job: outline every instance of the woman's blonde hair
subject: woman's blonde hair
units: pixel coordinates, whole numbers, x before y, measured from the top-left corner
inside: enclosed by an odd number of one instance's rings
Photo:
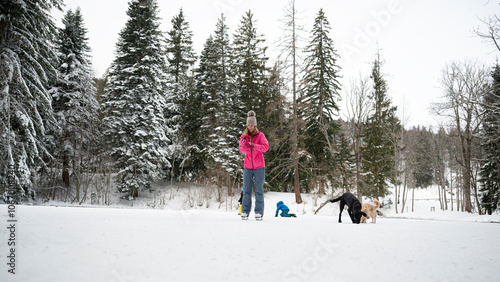
[[[252,133],[252,135],[258,132],[258,128],[255,126],[254,127],[254,131],[252,132],[250,132],[247,126],[244,132],[244,135],[247,136],[251,135]]]

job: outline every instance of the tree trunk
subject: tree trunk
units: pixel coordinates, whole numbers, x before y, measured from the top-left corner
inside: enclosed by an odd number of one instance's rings
[[[440,205],[440,209],[443,210],[443,205],[441,193],[442,193],[440,188],[438,185],[437,190],[438,194],[438,198]]]
[[[463,156],[467,159],[464,160],[465,164],[465,166],[463,170],[463,190],[464,196],[463,200],[465,201],[465,209],[468,213],[472,212],[471,193],[471,171],[470,162],[471,164],[470,158],[470,154],[465,155],[467,156]]]
[[[415,187],[413,187],[412,190],[412,212],[414,212],[414,195]]]
[[[360,146],[361,138],[358,134],[361,125],[357,124],[355,130],[356,130],[355,137],[355,144],[356,164],[356,187],[358,194],[358,199],[361,201],[363,194],[361,182],[361,150]]]
[[[84,121],[80,120],[80,136],[78,150],[78,157],[76,161],[76,166],[74,163],[73,168],[74,166],[73,170],[75,174],[77,182],[76,185],[76,189],[77,189],[76,193],[76,197],[77,201],[81,204],[84,200],[83,198],[81,203],[80,200],[80,189],[82,173],[82,164],[83,136],[83,122]],[[85,198],[86,196],[86,189],[85,191]]]
[[[296,80],[297,76],[296,69],[296,40],[295,13],[295,0],[292,3],[292,50],[292,65],[293,71],[292,75],[293,79],[292,83],[293,97],[293,126],[292,145],[294,149],[293,152],[294,176],[295,196],[297,205],[298,204],[302,203],[299,184],[298,149],[298,139],[297,135],[298,127],[297,104],[296,98],[297,98]]]
[[[461,193],[460,184],[457,178],[456,193],[456,197],[457,201],[456,206],[456,211],[461,211]]]
[[[294,171],[295,173],[294,177],[295,189],[295,196],[296,202],[297,204],[301,204],[302,202],[300,191],[299,183],[298,166],[298,162],[296,162]]]
[[[445,210],[448,210],[447,198],[446,193],[446,185],[444,179],[445,176],[443,175],[441,178],[441,187],[443,191],[443,194],[445,206]]]
[[[407,189],[406,188],[407,184],[406,175],[405,175],[403,188],[402,199],[402,204],[401,213],[404,213],[404,209],[406,201],[406,197],[405,193],[407,193]]]
[[[451,166],[450,169],[450,198],[451,204],[450,202],[451,210],[452,211],[454,210],[453,206],[454,208],[453,197],[453,170]]]
[[[476,204],[478,208],[478,211],[479,215],[482,215],[482,212],[480,202],[478,198],[477,187],[476,183],[475,185],[474,183],[474,189]]]
[[[398,213],[398,206],[399,196],[398,189],[400,189],[400,185],[396,185],[395,188],[395,211],[397,215]]]
[[[319,180],[319,189],[318,194],[322,195],[326,193],[325,190],[325,182],[322,176]]]
[[[174,145],[174,150],[172,158],[172,166],[170,180],[170,201],[172,198],[173,181],[174,174],[175,160],[175,156],[176,148]]]
[[[64,156],[63,159],[63,165],[62,178],[65,188],[69,188],[70,187],[70,183],[69,166],[69,158],[66,156]]]
[[[479,215],[482,215],[481,205],[479,200],[478,198],[477,183],[479,168],[476,167],[475,172],[475,174],[472,182],[473,184],[474,192],[474,196],[476,203]]]
[[[360,170],[359,163],[357,160],[356,167],[356,188],[358,196],[358,199],[361,201],[363,193],[360,183]]]
[[[106,183],[105,201],[105,204],[108,205],[110,204],[109,194],[110,194],[111,179],[111,175],[112,171],[109,158],[108,159],[107,163],[108,169],[108,173]]]

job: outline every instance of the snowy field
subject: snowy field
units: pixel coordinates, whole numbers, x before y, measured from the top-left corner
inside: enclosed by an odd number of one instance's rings
[[[265,194],[266,211],[263,221],[255,221],[252,213],[249,221],[242,221],[232,207],[213,205],[182,210],[181,196],[177,197],[177,205],[167,203],[161,208],[148,208],[146,202],[129,209],[120,204],[109,207],[16,206],[16,275],[8,274],[8,247],[9,228],[0,228],[1,254],[0,281],[246,281],[350,281],[364,279],[372,281],[500,281],[500,223],[500,215],[482,216],[458,212],[441,212],[438,205],[433,213],[429,208],[437,203],[429,199],[433,191],[418,194],[423,200],[416,201],[416,212],[397,214],[390,208],[380,209],[386,216],[377,218],[377,224],[352,224],[346,212],[343,213],[343,223],[338,223],[338,203],[328,204],[316,216],[314,204],[320,205],[326,198],[315,200],[304,194],[305,205],[292,204],[294,194],[270,193]],[[275,204],[282,199],[299,218],[275,218]],[[0,204],[1,220],[8,227],[8,207]]]

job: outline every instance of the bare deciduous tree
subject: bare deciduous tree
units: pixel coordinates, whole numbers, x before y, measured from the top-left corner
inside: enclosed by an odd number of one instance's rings
[[[362,137],[363,127],[368,117],[370,109],[370,100],[368,96],[371,90],[369,82],[369,77],[364,77],[360,76],[360,78],[351,81],[350,86],[350,90],[346,92],[347,98],[347,110],[346,117],[352,126],[351,131],[351,139],[353,143],[356,168],[355,177],[355,188],[357,192],[357,196],[360,201],[362,201],[362,191],[363,183],[361,175],[361,164],[362,160],[361,155]]]
[[[282,21],[284,25],[284,36],[280,39],[280,43],[284,55],[285,65],[284,71],[289,73],[289,79],[291,82],[291,87],[293,98],[293,105],[292,103],[293,111],[293,120],[291,141],[293,153],[292,154],[292,161],[294,168],[294,180],[296,203],[302,203],[299,184],[299,157],[298,134],[298,124],[299,124],[297,111],[298,73],[299,72],[298,68],[299,48],[298,44],[301,39],[298,32],[303,29],[297,22],[297,10],[295,6],[295,0],[291,0],[285,10],[285,17]]]
[[[474,138],[476,138],[479,131],[483,116],[480,110],[480,100],[484,93],[488,88],[489,71],[477,62],[466,61],[461,63],[455,62],[448,65],[444,70],[441,82],[444,92],[443,98],[444,102],[436,104],[434,110],[438,115],[447,117],[452,120],[460,141],[459,146],[461,158],[458,160],[462,168],[463,180],[463,193],[466,211],[472,212],[471,194],[472,174],[472,157]]]
[[[500,51],[500,20],[497,15],[493,15],[488,18],[481,21],[483,22],[483,23],[486,27],[486,31],[483,31],[478,28],[474,30],[474,33],[481,38],[486,42],[494,44],[498,51]]]

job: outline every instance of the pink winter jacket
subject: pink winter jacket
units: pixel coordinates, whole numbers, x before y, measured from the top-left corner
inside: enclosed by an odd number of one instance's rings
[[[251,169],[257,169],[265,167],[265,162],[263,152],[268,151],[269,145],[264,133],[259,131],[254,135],[245,136],[244,133],[240,138],[239,147],[240,153],[246,154],[244,162],[244,168]]]

